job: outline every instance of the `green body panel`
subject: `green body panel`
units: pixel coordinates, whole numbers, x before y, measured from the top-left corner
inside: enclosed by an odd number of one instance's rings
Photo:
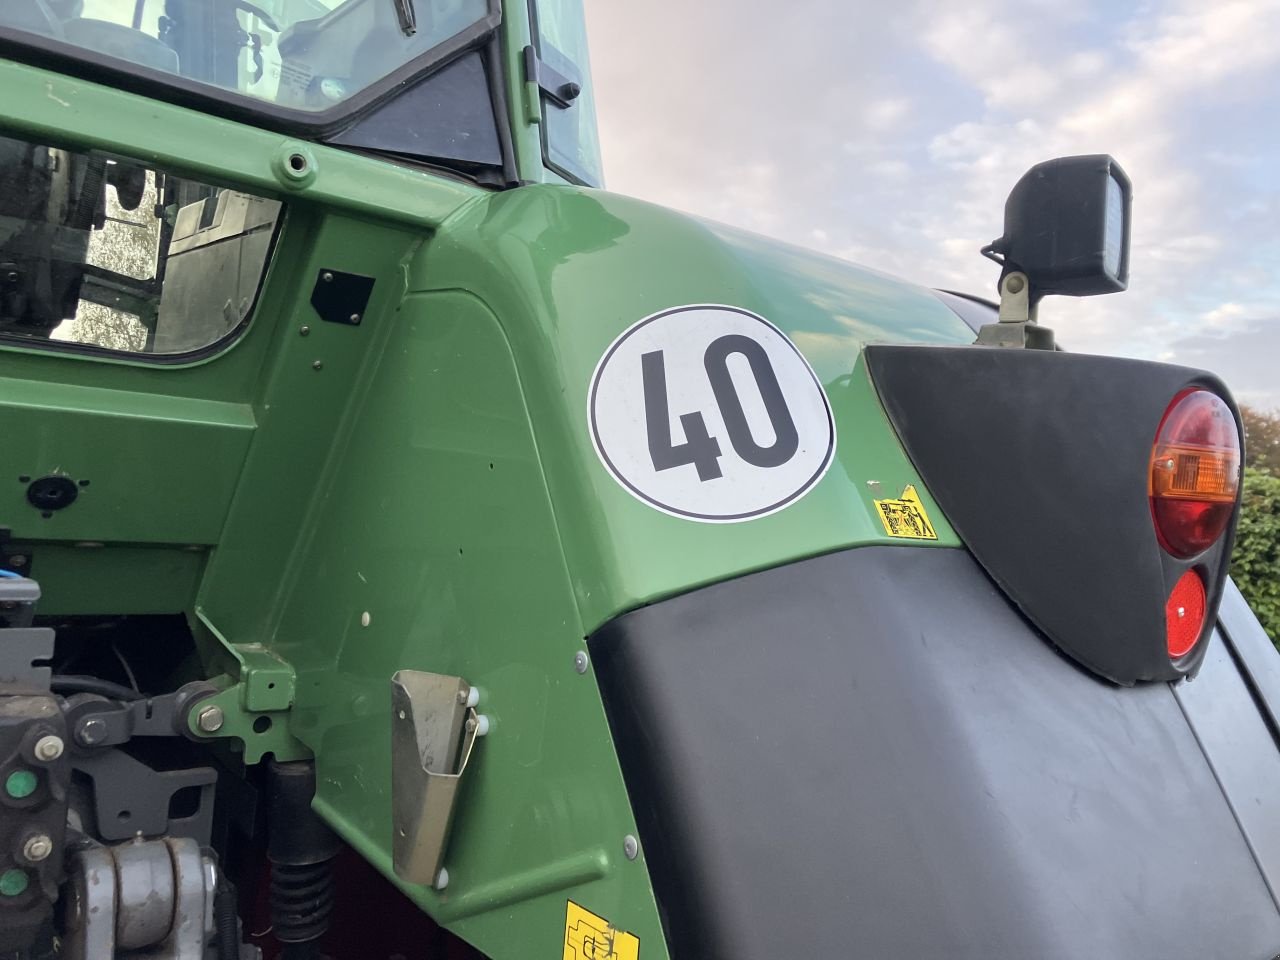
[[[917,478],[855,364],[868,341],[968,343],[973,335],[951,311],[928,292],[855,266],[697,220],[643,202],[579,188],[547,186],[498,195],[462,210],[413,264],[411,289],[466,288],[489,302],[511,341],[557,515],[583,623],[589,631],[621,611],[681,590],[803,556],[888,539],[872,505],[873,496],[896,497]],[[668,516],[639,503],[608,475],[592,449],[586,422],[587,390],[593,370],[613,339],[632,323],[666,307],[718,302],[753,310],[783,329],[807,356],[828,392],[837,421],[837,461],[811,493],[781,512],[747,523],[706,525]],[[956,544],[935,507],[941,546]]]
[[[577,673],[573,659],[592,630],[625,610],[708,583],[852,545],[891,542],[871,502],[917,486],[944,547],[958,544],[894,437],[858,359],[869,340],[959,343],[973,339],[965,325],[928,292],[852,266],[627,199],[568,186],[534,185],[494,194],[422,171],[315,145],[0,61],[0,132],[131,154],[189,174],[286,201],[284,225],[249,330],[219,354],[181,366],[57,354],[36,346],[0,347],[0,413],[6,438],[0,480],[11,485],[2,518],[32,550],[48,613],[183,612],[194,626],[207,676],[219,678],[231,720],[224,734],[246,742],[246,760],[269,748],[317,758],[317,808],[348,841],[390,877],[390,675],[403,668],[459,675],[481,690],[480,710],[493,721],[467,772],[447,861],[448,889],[405,888],[427,911],[498,960],[558,955],[567,897],[640,937],[644,960],[667,954],[645,863],[622,853],[635,824],[592,672]],[[786,332],[811,362],[831,401],[838,437],[835,463],[809,494],[779,513],[743,524],[698,524],[644,506],[611,478],[593,452],[586,425],[587,384],[603,351],[629,325],[662,308],[695,303],[731,304],[761,314]],[[374,294],[359,327],[322,322],[308,301],[322,269],[373,276]],[[93,481],[76,504],[47,521],[26,503],[17,476],[58,470]],[[278,159],[305,147],[316,175],[306,183],[290,182]],[[533,172],[536,124],[517,132],[520,170]],[[272,718],[271,738],[256,745],[246,732],[261,715]],[[506,56],[518,51],[508,24]]]

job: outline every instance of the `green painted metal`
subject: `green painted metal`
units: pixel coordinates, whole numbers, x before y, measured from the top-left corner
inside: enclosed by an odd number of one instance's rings
[[[42,613],[186,613],[225,720],[212,739],[243,742],[243,760],[314,755],[319,773],[316,809],[360,852],[427,911],[497,960],[558,955],[567,897],[640,937],[644,960],[668,956],[643,851],[630,861],[622,848],[635,823],[592,672],[573,669],[588,634],[619,612],[714,581],[848,546],[889,542],[872,501],[917,486],[945,547],[958,542],[903,453],[870,386],[859,355],[868,341],[966,343],[972,333],[928,292],[852,266],[618,196],[544,183],[495,194],[412,168],[315,145],[36,69],[0,61],[0,131],[138,156],[214,182],[285,198],[286,218],[252,324],[219,355],[176,367],[58,355],[35,347],[0,347],[1,505],[45,590]],[[659,513],[628,495],[602,468],[585,426],[587,385],[600,355],[627,326],[660,309],[688,303],[728,303],[760,313],[785,331],[810,360],[830,398],[839,438],[836,462],[810,493],[784,511],[746,524],[696,524]],[[478,688],[493,730],[478,745],[461,790],[443,892],[396,881],[390,861],[390,676],[401,668],[460,675]],[[509,10],[502,32],[520,176],[545,181],[537,126],[525,113],[518,63],[529,23]],[[316,275],[325,268],[374,277],[374,295],[359,327],[323,323],[308,303]],[[92,480],[81,501],[47,521],[25,504],[17,476],[57,470]],[[280,158],[304,150],[315,176],[289,184]]]
[[[212,696],[201,700],[197,708],[187,714],[188,729],[198,739],[230,741],[244,764],[256,764],[269,754],[279,761],[309,759],[312,751],[290,733],[288,711],[293,707],[297,678],[293,666],[258,643],[234,643],[219,634],[197,608],[197,633],[204,641],[206,656],[211,665],[221,659],[234,665],[232,674],[214,676],[211,681],[220,689]],[[221,724],[213,732],[201,728],[200,717],[212,708],[221,711]]]
[[[45,70],[0,60],[0,89],[7,91],[3,113],[5,128],[15,135],[74,148],[93,148],[144,159],[207,182],[234,184],[240,189],[283,199],[295,198],[336,210],[429,228],[438,224],[481,191],[462,182],[296,139],[140,97]],[[287,159],[297,152],[308,158],[308,173],[300,177],[292,172]],[[371,166],[379,169],[376,176],[367,176]]]
[[[973,333],[931,293],[846,263],[683,216],[643,202],[583,189],[546,186],[501,194],[462,212],[412,266],[411,288],[460,287],[482,295],[503,322],[525,393],[583,623],[588,631],[624,610],[705,583],[809,555],[861,544],[889,542],[871,504],[871,481],[879,482],[882,496],[897,496],[909,482],[923,489],[856,365],[863,344],[873,341],[965,343]],[[638,502],[609,477],[591,447],[586,422],[586,392],[593,369],[612,340],[627,326],[660,309],[691,303],[724,303],[751,309],[783,328],[810,360],[831,399],[838,424],[837,463],[805,498],[777,514],[747,523],[706,525],[666,516]],[[958,543],[934,506],[942,547]]]

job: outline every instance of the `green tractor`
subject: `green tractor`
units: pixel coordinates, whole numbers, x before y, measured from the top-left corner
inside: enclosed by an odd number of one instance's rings
[[[1203,370],[1063,352],[1037,317],[1043,296],[1117,293],[1128,283],[1130,182],[1109,156],[1069,157],[1035,166],[1010,194],[1003,235],[983,251],[999,265],[998,303],[929,289],[602,190],[582,7],[570,0],[4,0],[0,17],[0,951],[5,960],[303,960],[775,960],[792,957],[1269,960],[1280,954],[1280,661],[1226,572],[1239,504],[1242,434],[1230,392]]]

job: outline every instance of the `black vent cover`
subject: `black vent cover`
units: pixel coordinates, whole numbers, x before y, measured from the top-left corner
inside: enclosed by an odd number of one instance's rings
[[[954,528],[991,577],[1052,642],[1090,670],[1119,683],[1174,679],[1197,670],[1206,645],[1202,640],[1185,659],[1172,664],[1166,649],[1165,603],[1174,583],[1187,568],[1196,567],[1205,579],[1211,625],[1222,593],[1235,523],[1207,553],[1185,562],[1170,557],[1158,544],[1148,501],[1148,464],[1162,415],[1177,393],[1190,385],[1211,389],[1237,410],[1223,384],[1209,373],[1165,364],[1058,352],[969,347],[870,346],[865,359],[883,404],[914,465]]]

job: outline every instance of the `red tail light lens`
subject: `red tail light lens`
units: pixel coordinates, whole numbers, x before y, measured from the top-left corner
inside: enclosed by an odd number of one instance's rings
[[[1196,571],[1188,570],[1177,582],[1166,603],[1167,648],[1171,659],[1180,659],[1192,650],[1203,629],[1206,612],[1206,592],[1202,579]]]
[[[1239,486],[1241,450],[1236,420],[1227,404],[1217,395],[1200,387],[1182,391],[1166,411],[1158,432],[1151,459],[1149,494],[1154,523],[1162,546],[1175,557],[1184,559],[1197,555],[1213,544],[1222,534],[1231,518]]]

